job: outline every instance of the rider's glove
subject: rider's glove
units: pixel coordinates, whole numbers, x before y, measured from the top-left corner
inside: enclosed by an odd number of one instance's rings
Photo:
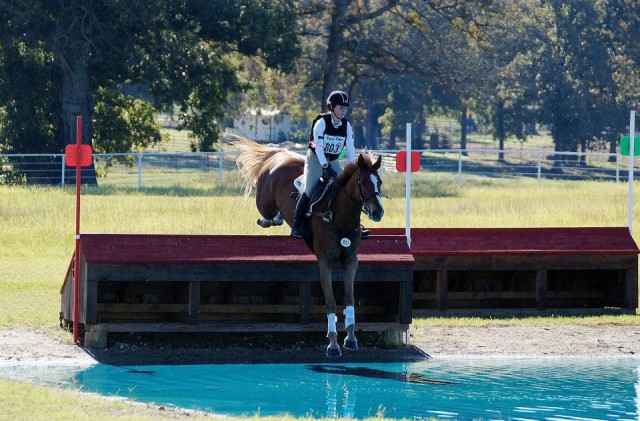
[[[337,175],[336,171],[333,169],[331,165],[327,164],[326,163],[323,167],[323,176],[327,179],[331,178],[335,178]]]

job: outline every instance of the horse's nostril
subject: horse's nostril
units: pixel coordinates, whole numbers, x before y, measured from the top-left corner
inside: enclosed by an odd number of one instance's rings
[[[369,215],[371,215],[371,219],[377,222],[381,220],[384,213],[384,210],[380,209],[376,209]]]

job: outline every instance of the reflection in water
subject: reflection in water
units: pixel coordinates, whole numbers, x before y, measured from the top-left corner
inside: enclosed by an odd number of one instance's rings
[[[635,390],[636,394],[635,398],[636,406],[636,413],[638,417],[639,420],[640,418],[640,364],[636,369],[638,380],[634,385]]]
[[[140,374],[153,375],[157,374],[153,371],[151,370],[130,369],[126,370],[130,373],[135,374]]]
[[[317,373],[326,374],[336,374],[336,376],[326,376],[325,380],[326,384],[326,400],[327,410],[324,416],[329,417],[334,417],[355,418],[356,399],[358,382],[352,382],[350,384],[344,380],[344,375],[368,378],[394,380],[408,383],[450,385],[457,384],[453,382],[431,379],[426,378],[420,374],[407,371],[397,372],[365,367],[350,367],[338,365],[308,365],[306,368]],[[382,408],[375,409],[380,412]],[[370,414],[368,415],[381,415],[383,414]],[[339,403],[342,397],[342,404]]]
[[[257,413],[263,416],[278,416],[283,415],[364,418],[374,416],[413,419],[503,419],[606,420],[611,421],[640,420],[640,362],[636,359],[509,359],[505,361],[482,359],[396,363],[341,364],[333,362],[312,364],[258,364],[137,366],[117,366],[98,364],[89,367],[30,365],[0,365],[0,378],[6,378],[129,398],[138,401],[209,411],[214,413],[234,416]]]
[[[388,379],[411,383],[446,385],[453,385],[458,383],[448,381],[425,378],[422,374],[409,372],[394,372],[364,367],[350,367],[335,365],[311,365],[307,367],[314,372],[330,374],[349,375],[370,378]]]
[[[334,418],[339,417],[348,418],[352,418],[356,417],[355,410],[357,385],[351,385],[355,390],[350,394],[349,385],[340,378],[326,377],[326,404],[327,408],[326,413],[322,416]]]

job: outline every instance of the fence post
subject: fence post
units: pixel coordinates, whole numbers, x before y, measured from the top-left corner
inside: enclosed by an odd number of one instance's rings
[[[542,153],[543,152],[539,151],[537,153],[537,178],[539,184],[541,180],[541,165]]]
[[[137,155],[137,159],[138,179],[138,189],[139,191],[142,187],[142,153],[138,153]]]
[[[462,184],[462,150],[459,150],[458,153],[458,184]]]
[[[618,153],[615,154],[616,172],[616,183],[620,182],[619,181],[620,166],[619,163],[619,156],[622,156]]]
[[[62,154],[62,158],[61,163],[62,161],[61,174],[61,186],[64,187],[65,185],[65,164],[66,166],[65,154]]]

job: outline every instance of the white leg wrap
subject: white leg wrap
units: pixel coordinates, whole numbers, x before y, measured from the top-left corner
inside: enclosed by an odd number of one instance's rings
[[[329,313],[327,314],[328,324],[328,334],[333,333],[337,333],[337,326],[336,328],[337,322],[337,316],[333,313]]]
[[[345,316],[345,329],[349,327],[350,326],[355,325],[355,311],[353,306],[346,306],[345,311],[344,309],[343,313]]]

